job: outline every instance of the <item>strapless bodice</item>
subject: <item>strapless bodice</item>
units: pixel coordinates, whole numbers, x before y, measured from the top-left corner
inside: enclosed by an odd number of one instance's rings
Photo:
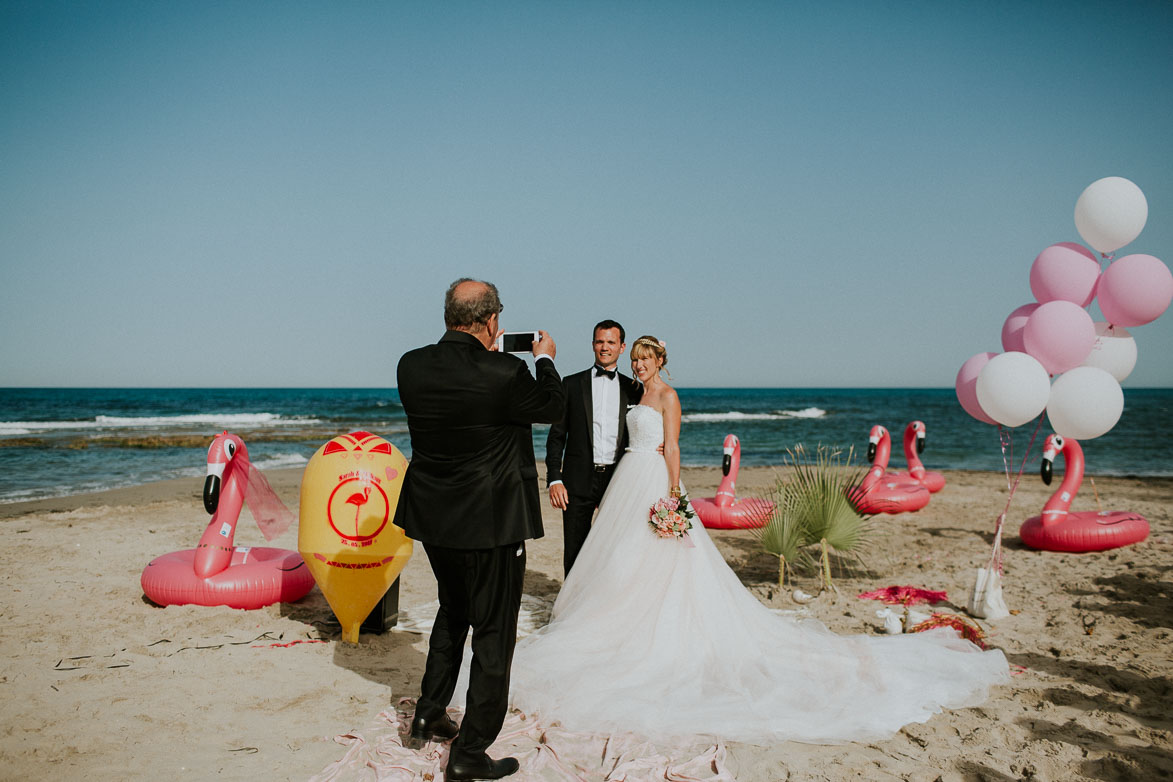
[[[629,436],[628,452],[648,452],[655,453],[663,441],[663,421],[662,414],[654,408],[643,404],[630,407],[627,413],[627,425]]]

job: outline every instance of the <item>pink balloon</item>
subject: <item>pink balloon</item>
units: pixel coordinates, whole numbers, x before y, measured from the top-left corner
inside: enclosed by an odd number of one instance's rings
[[[1082,307],[1089,305],[1094,297],[1096,284],[1100,274],[1100,264],[1091,251],[1076,243],[1062,242],[1046,248],[1036,258],[1030,270],[1030,287],[1038,302],[1043,303],[1055,300],[1070,301]]]
[[[996,426],[997,422],[985,413],[977,399],[976,388],[977,379],[982,369],[998,353],[988,352],[983,352],[974,355],[963,364],[958,373],[955,382],[955,388],[958,400],[965,411],[974,418],[985,423]]]
[[[1131,327],[1147,324],[1162,315],[1173,300],[1173,275],[1163,262],[1151,255],[1135,254],[1117,259],[1104,271],[1097,289],[1100,308],[1107,322],[1115,326]]]
[[[1003,347],[1006,352],[1027,352],[1023,343],[1022,333],[1027,320],[1040,305],[1036,303],[1029,303],[1016,308],[1006,319],[1002,328],[1001,339]]]
[[[1023,330],[1023,340],[1027,353],[1038,360],[1050,375],[1058,375],[1080,365],[1093,349],[1096,338],[1094,322],[1089,314],[1077,304],[1068,301],[1058,300],[1041,304],[1028,319]]]

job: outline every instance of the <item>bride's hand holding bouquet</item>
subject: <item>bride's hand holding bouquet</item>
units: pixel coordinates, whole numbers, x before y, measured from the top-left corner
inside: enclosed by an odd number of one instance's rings
[[[673,487],[672,491],[668,497],[661,498],[652,505],[649,511],[649,523],[656,535],[663,538],[681,538],[689,547],[694,546],[688,534],[688,530],[692,528],[692,521],[696,516],[688,501],[687,495],[682,495],[678,487]]]

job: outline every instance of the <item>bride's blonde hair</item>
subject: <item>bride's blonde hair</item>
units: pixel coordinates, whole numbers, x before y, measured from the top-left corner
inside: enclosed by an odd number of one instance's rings
[[[638,338],[633,344],[630,353],[632,360],[652,356],[660,360],[661,369],[667,374],[666,368],[668,360],[666,345],[662,340],[650,335],[646,335]]]

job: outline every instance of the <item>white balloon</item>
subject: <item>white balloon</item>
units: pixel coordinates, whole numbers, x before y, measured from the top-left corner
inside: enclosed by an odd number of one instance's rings
[[[991,358],[978,375],[976,386],[976,394],[982,410],[1000,424],[1010,427],[1019,426],[1035,418],[1045,409],[1050,393],[1049,375],[1040,362],[1026,353],[1010,351]]]
[[[1095,328],[1097,336],[1092,350],[1081,366],[1095,367],[1105,370],[1119,382],[1123,382],[1134,368],[1137,360],[1137,349],[1135,341],[1128,330],[1122,327],[1115,327],[1105,322],[1095,322]]]
[[[1062,436],[1082,440],[1099,437],[1113,428],[1122,414],[1124,401],[1123,392],[1118,381],[1105,370],[1095,367],[1077,367],[1057,378],[1052,387],[1047,407],[1048,418],[1054,431]]]
[[[1129,180],[1121,177],[1107,177],[1096,181],[1089,185],[1078,198],[1074,213],[1075,224],[1079,233],[1090,246],[1102,253],[1109,253],[1128,244],[1138,236],[1147,221],[1148,210],[1146,198],[1139,187]]]

